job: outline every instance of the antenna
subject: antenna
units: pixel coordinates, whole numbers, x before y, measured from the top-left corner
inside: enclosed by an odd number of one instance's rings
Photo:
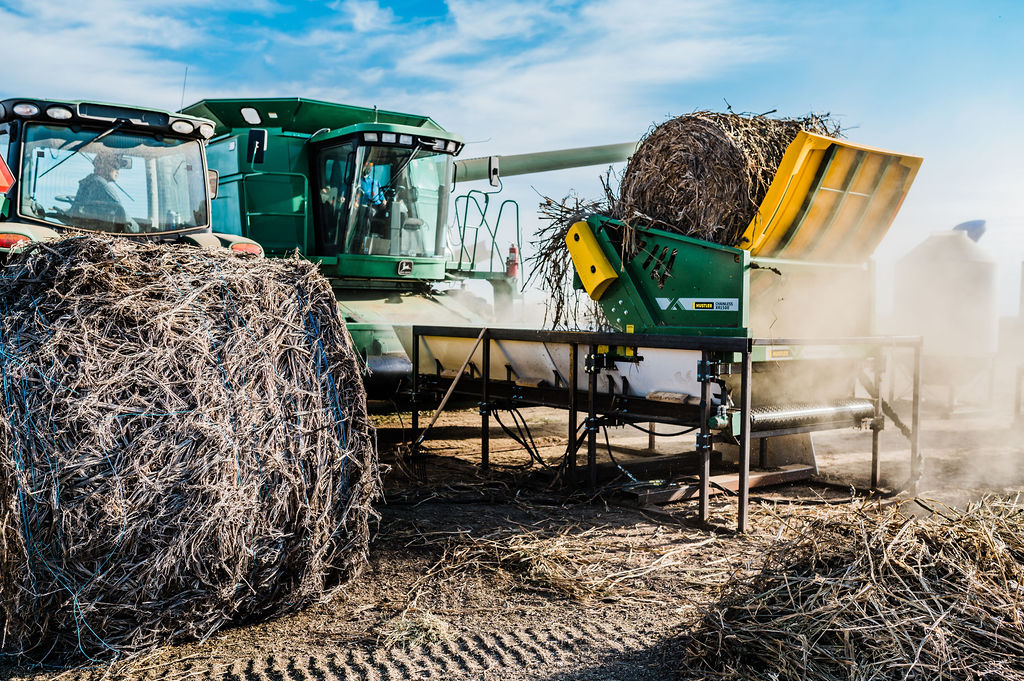
[[[187,78],[189,67],[190,66],[186,65],[184,75],[181,96],[181,101],[179,106],[179,110],[183,109],[187,80]]]
[[[378,106],[374,104],[373,110],[374,108],[374,123],[378,123]]]

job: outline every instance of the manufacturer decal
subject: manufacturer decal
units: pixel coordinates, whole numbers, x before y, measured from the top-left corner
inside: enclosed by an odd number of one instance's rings
[[[414,263],[410,260],[400,260],[397,265],[397,274],[400,276],[406,276],[411,275],[413,271],[413,267]]]
[[[657,303],[662,310],[669,311],[739,311],[739,298],[656,298]]]

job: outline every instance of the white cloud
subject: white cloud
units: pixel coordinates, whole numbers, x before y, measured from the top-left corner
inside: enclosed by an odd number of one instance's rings
[[[389,29],[394,20],[394,12],[389,8],[382,8],[377,0],[345,0],[337,5],[337,6],[346,16],[353,30],[360,33]]]

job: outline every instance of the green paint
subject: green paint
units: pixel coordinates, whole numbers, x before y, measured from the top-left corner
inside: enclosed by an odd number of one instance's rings
[[[623,330],[631,323],[637,333],[743,337],[748,335],[749,253],[743,250],[719,245],[652,228],[638,228],[636,238],[640,249],[637,256],[623,263],[611,232],[622,226],[621,222],[601,216],[591,216],[588,220],[605,255],[619,273],[619,278],[608,287],[600,301],[604,313],[617,329]]]

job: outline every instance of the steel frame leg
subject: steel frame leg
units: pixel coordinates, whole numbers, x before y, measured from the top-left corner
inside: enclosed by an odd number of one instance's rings
[[[578,345],[574,343],[570,347],[569,407],[568,431],[569,441],[567,455],[567,482],[570,488],[575,487],[576,483],[578,425],[577,393],[578,385]]]
[[[491,342],[488,334],[485,333],[483,342],[482,357],[482,393],[480,406],[481,424],[481,468],[484,473],[489,472],[489,391],[490,357]]]
[[[921,391],[921,347],[920,343],[914,347],[913,404],[912,408],[911,445],[911,492],[916,492],[919,479],[923,472],[923,468],[920,450],[920,413]]]
[[[413,345],[412,350],[412,363],[413,367],[412,380],[412,403],[411,424],[413,449],[411,452],[412,457],[418,455],[419,423],[418,394],[419,386],[420,337],[414,326],[412,341]]]
[[[709,516],[710,459],[711,455],[709,419],[711,414],[710,375],[706,375],[701,384],[700,408],[701,420],[698,441],[698,450],[700,457],[699,506],[699,518],[701,522],[708,522]],[[701,351],[701,360],[706,372],[708,371],[709,353],[705,351]]]
[[[588,490],[596,490],[597,482],[596,453],[596,400],[598,376],[599,371],[594,366],[588,376],[588,399],[587,446]],[[597,345],[590,345],[590,353],[593,358],[597,355]]]
[[[741,387],[740,403],[741,417],[741,424],[739,456],[738,513],[737,530],[742,533],[746,531],[748,518],[750,452],[750,413],[751,391],[752,357],[749,346],[742,354]]]
[[[882,380],[879,365],[880,359],[876,356],[874,364],[874,400],[873,398],[874,411],[872,425],[872,456],[870,489],[877,490],[880,474],[880,455],[879,444],[880,432],[879,428],[882,416],[881,398],[882,390]]]

